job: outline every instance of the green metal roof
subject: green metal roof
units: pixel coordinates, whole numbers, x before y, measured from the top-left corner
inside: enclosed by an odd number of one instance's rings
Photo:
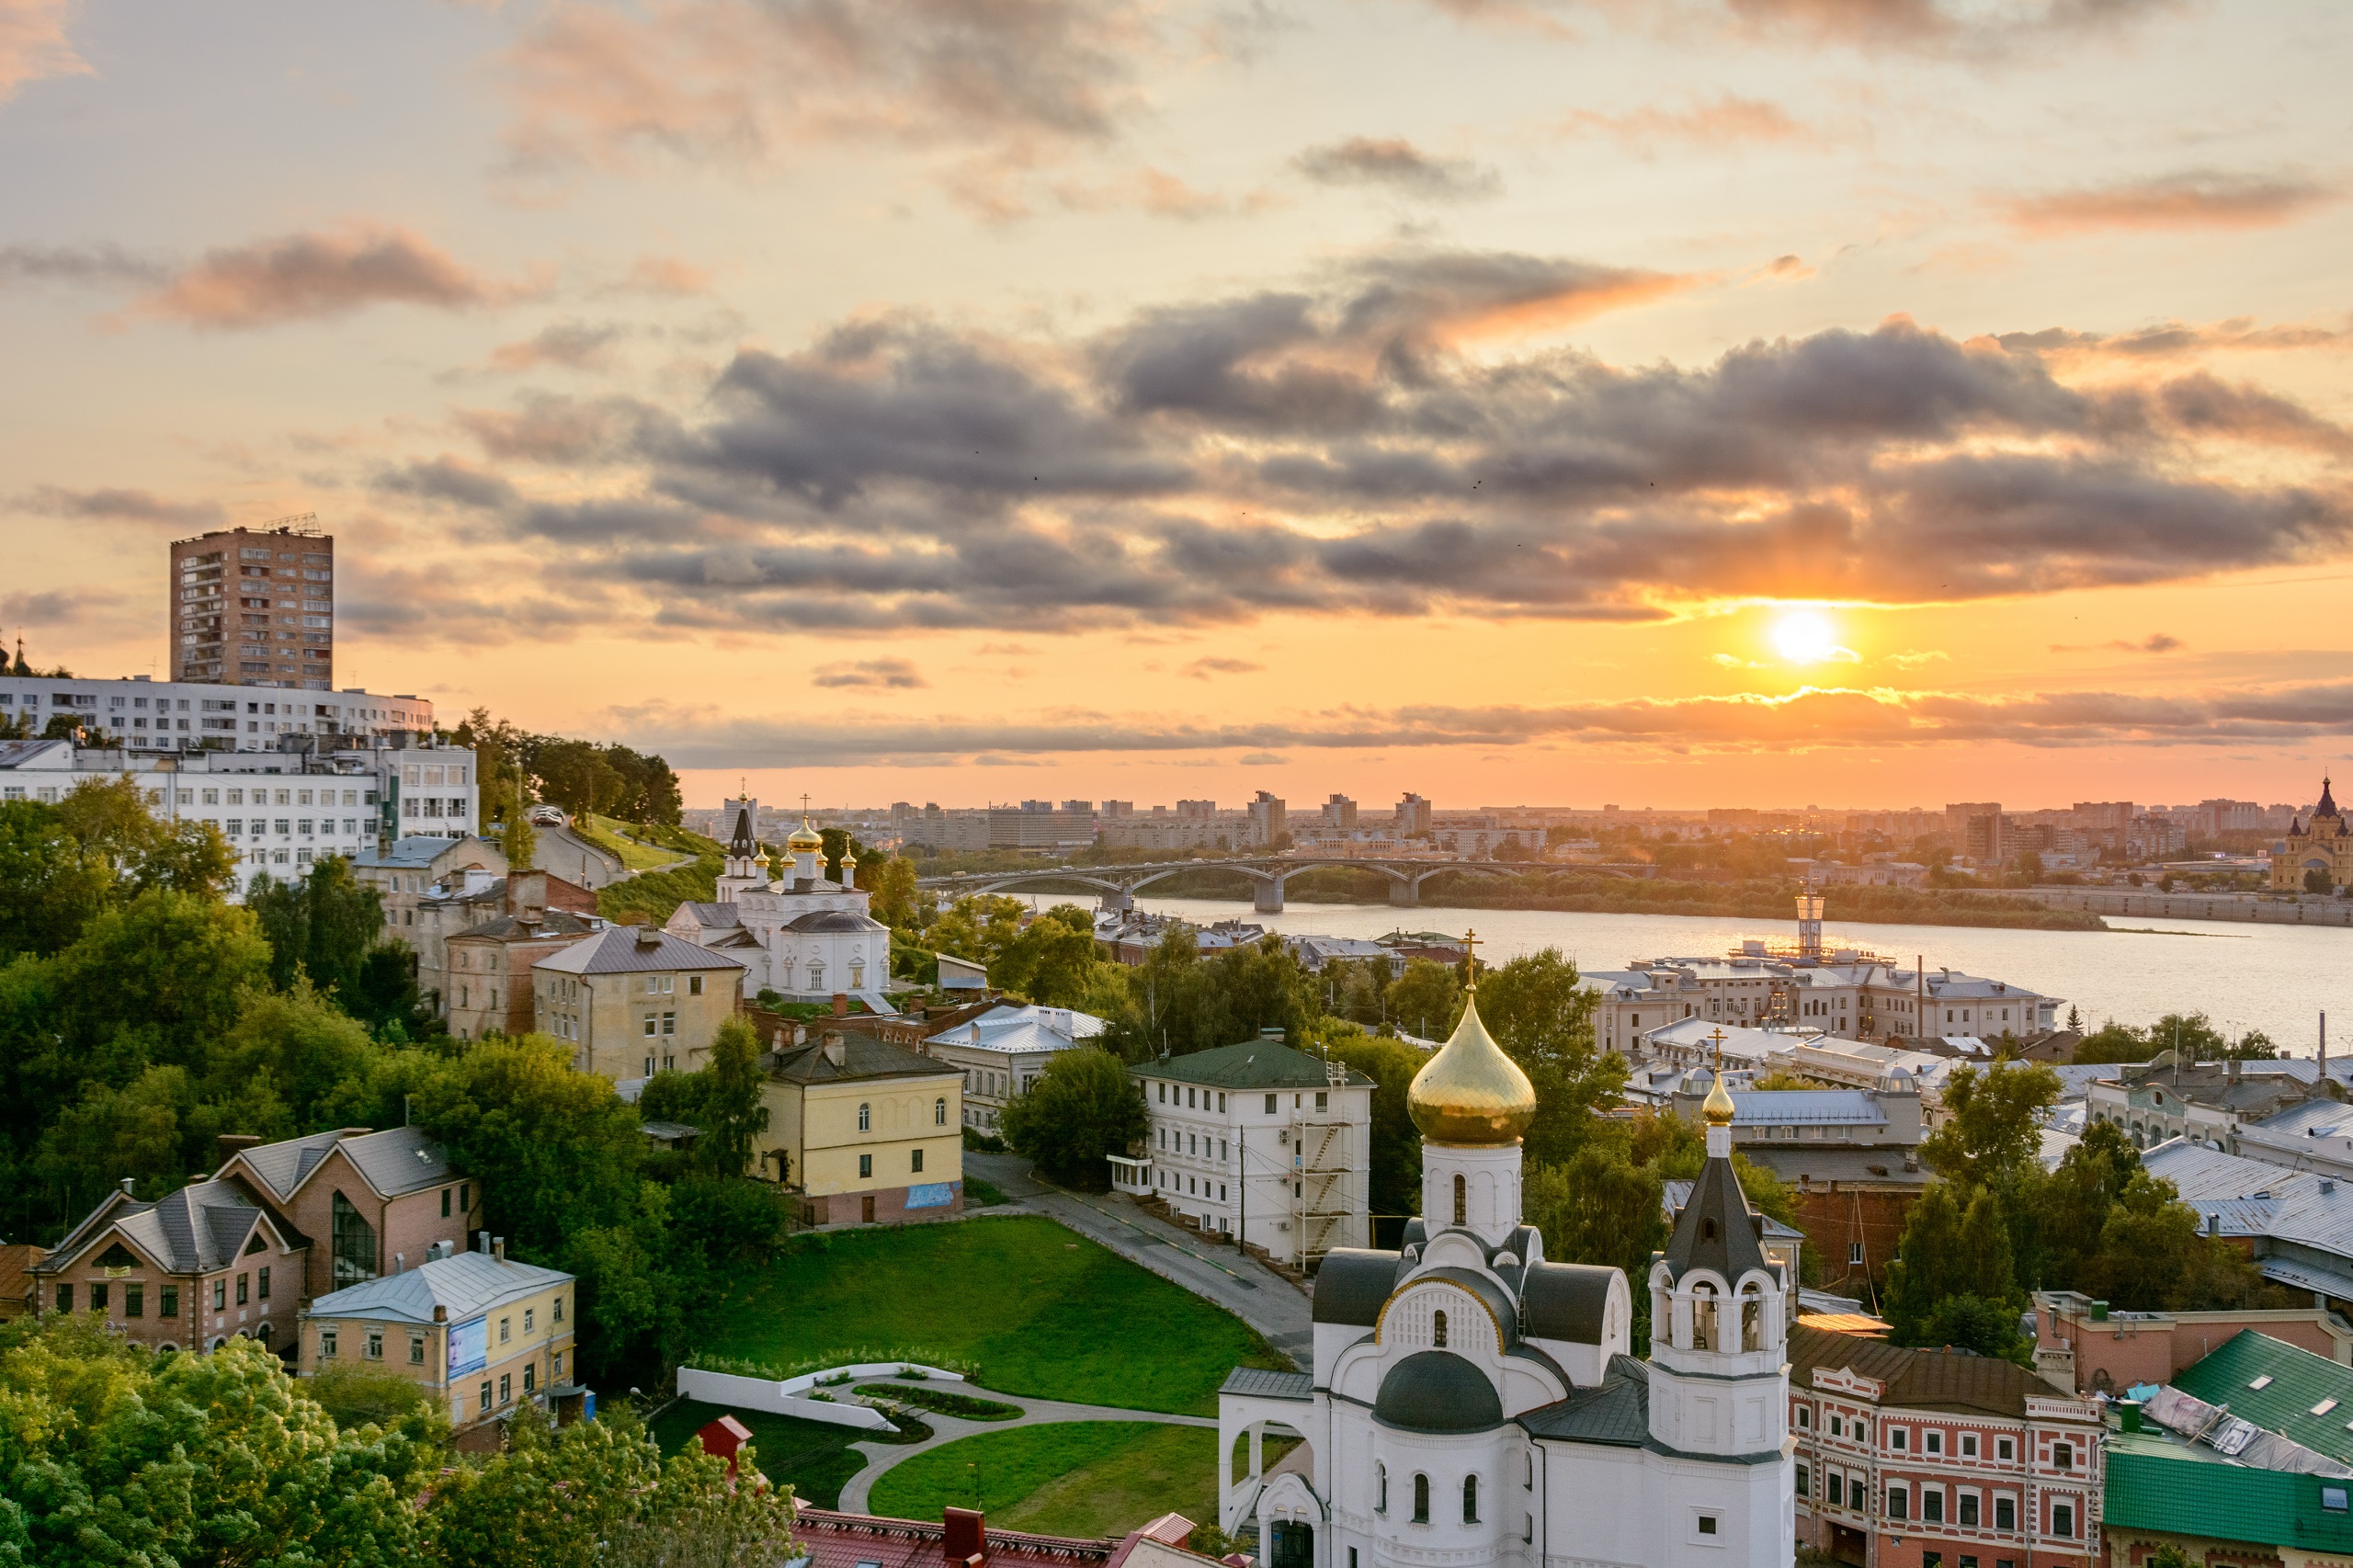
[[[2106,1529],[2138,1528],[2276,1547],[2290,1546],[2331,1553],[2353,1552],[2353,1512],[2347,1507],[2353,1480],[2254,1469],[2223,1461],[2147,1435],[2111,1435],[2106,1462],[2102,1520]]]
[[[1278,1040],[1261,1039],[1142,1063],[1131,1070],[1139,1077],[1207,1085],[1229,1090],[1322,1089],[1329,1087],[1324,1059],[1292,1049]],[[1348,1069],[1346,1080],[1350,1086],[1369,1086],[1372,1081],[1362,1074]]]
[[[2251,1330],[2245,1330],[2170,1381],[2173,1386],[2210,1404],[2228,1406],[2231,1414],[2344,1463],[2353,1464],[2353,1370],[2324,1357]],[[2251,1386],[2265,1378],[2269,1380],[2261,1389]]]

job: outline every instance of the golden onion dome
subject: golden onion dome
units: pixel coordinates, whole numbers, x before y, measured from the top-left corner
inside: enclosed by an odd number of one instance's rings
[[[1530,1080],[1491,1038],[1478,1014],[1474,988],[1466,995],[1464,1013],[1449,1041],[1418,1071],[1409,1089],[1409,1114],[1425,1139],[1457,1145],[1501,1145],[1516,1142],[1535,1116],[1538,1102]]]
[[[1735,1105],[1724,1085],[1722,1074],[1720,1068],[1715,1074],[1713,1084],[1700,1108],[1703,1121],[1710,1127],[1730,1127],[1735,1116]]]
[[[811,825],[805,817],[803,823],[792,832],[787,842],[789,851],[794,854],[821,852],[824,846],[822,835]]]

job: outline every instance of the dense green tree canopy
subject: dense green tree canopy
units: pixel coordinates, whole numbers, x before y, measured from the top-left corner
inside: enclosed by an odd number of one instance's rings
[[[1149,1114],[1126,1063],[1108,1051],[1095,1047],[1079,1047],[1057,1052],[1033,1084],[1007,1102],[1002,1119],[1002,1134],[1009,1144],[1059,1180],[1097,1189],[1108,1186],[1108,1154],[1125,1153],[1145,1135]]]

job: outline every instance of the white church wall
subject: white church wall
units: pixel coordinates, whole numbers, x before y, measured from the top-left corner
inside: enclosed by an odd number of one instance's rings
[[[1613,1568],[1622,1565],[1654,1565],[1651,1543],[1655,1531],[1647,1515],[1654,1506],[1645,1449],[1540,1442],[1538,1460],[1539,1486],[1543,1504],[1535,1548],[1546,1568]]]
[[[1313,1366],[1320,1379],[1324,1379],[1330,1369],[1335,1368],[1342,1352],[1361,1341],[1370,1343],[1372,1331],[1355,1324],[1317,1323],[1313,1326]]]
[[[1435,1232],[1454,1224],[1457,1212],[1464,1216],[1462,1223],[1495,1246],[1504,1242],[1518,1225],[1521,1213],[1521,1151],[1518,1143],[1475,1146],[1425,1142],[1423,1213],[1427,1224]]]
[[[1413,1433],[1374,1426],[1370,1536],[1376,1562],[1476,1564],[1498,1562],[1506,1531],[1500,1520],[1510,1501],[1505,1477],[1512,1473],[1508,1462],[1521,1446],[1518,1427],[1507,1425],[1490,1433],[1447,1435]],[[1427,1522],[1415,1519],[1415,1477],[1428,1479],[1429,1508]],[[1478,1514],[1474,1521],[1463,1519],[1463,1481],[1478,1477]],[[1385,1466],[1388,1481],[1387,1509],[1377,1507],[1381,1468]]]

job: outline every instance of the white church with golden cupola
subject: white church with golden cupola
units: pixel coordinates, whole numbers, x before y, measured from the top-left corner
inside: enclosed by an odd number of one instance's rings
[[[714,901],[682,903],[664,929],[746,964],[745,994],[771,989],[791,1001],[824,1001],[835,994],[858,996],[878,1013],[893,1010],[882,995],[888,982],[890,928],[870,915],[870,895],[855,885],[856,858],[845,850],[836,881],[824,875],[824,840],[806,817],[786,840],[786,858],[773,864],[754,835],[757,805],[747,797],[732,802],[733,828]]]
[[[1532,1085],[1481,1024],[1474,985],[1457,1029],[1412,1082],[1408,1108],[1424,1139],[1422,1215],[1408,1221],[1398,1251],[1344,1249],[1327,1255],[1313,1283],[1313,1369],[1301,1373],[1236,1369],[1220,1394],[1221,1527],[1258,1526],[1261,1562],[1279,1568],[1783,1568],[1794,1558],[1794,1500],[1785,1345],[1795,1281],[1763,1249],[1763,1223],[1743,1195],[1731,1162],[1732,1101],[1719,1083],[1704,1104],[1708,1161],[1644,1281],[1654,1329],[1649,1358],[1631,1354],[1634,1299],[1620,1269],[1546,1261],[1542,1235],[1521,1220],[1521,1135],[1538,1109]],[[1263,1462],[1268,1434],[1304,1439],[1272,1468]]]

